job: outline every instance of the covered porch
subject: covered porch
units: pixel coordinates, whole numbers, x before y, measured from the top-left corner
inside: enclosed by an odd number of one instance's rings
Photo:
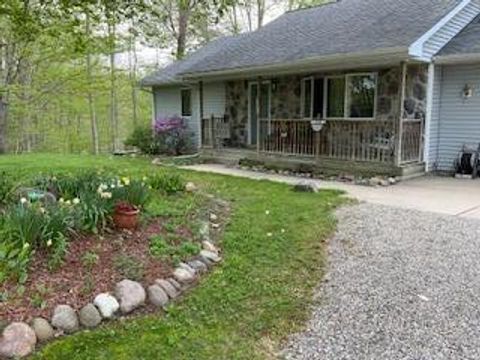
[[[220,116],[201,112],[201,144],[203,151],[211,155],[225,153],[234,148],[238,157],[244,152],[245,157],[261,159],[281,159],[285,161],[310,163],[320,166],[335,164],[336,168],[350,169],[353,163],[363,167],[392,173],[404,167],[421,165],[423,160],[425,117],[427,104],[428,66],[423,63],[403,63],[393,66],[318,73],[262,77],[225,81],[225,113]],[[202,108],[202,91],[200,91],[200,103]]]

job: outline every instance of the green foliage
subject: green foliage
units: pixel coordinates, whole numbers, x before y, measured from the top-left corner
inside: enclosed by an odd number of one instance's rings
[[[117,185],[112,191],[112,194],[114,202],[124,201],[137,207],[138,208],[143,208],[149,201],[151,196],[150,191],[145,182],[138,180],[131,180],[127,177],[123,177]]]
[[[165,173],[161,174],[155,174],[149,178],[149,183],[153,190],[154,189],[163,192],[167,194],[172,194],[184,191],[185,189],[185,183],[181,176],[175,173]]]
[[[150,242],[150,253],[154,256],[158,257],[165,260],[171,260],[176,263],[182,260],[186,260],[190,257],[197,254],[201,249],[200,245],[196,243],[186,240],[178,239],[178,237],[173,234],[168,234],[166,237],[159,235],[152,236],[149,240]]]
[[[92,251],[88,251],[84,253],[82,257],[82,262],[83,266],[90,270],[98,263],[99,259],[99,258],[98,254]]]
[[[161,146],[157,140],[153,135],[153,131],[150,126],[144,125],[146,126],[137,126],[133,131],[127,138],[124,143],[126,146],[130,146],[138,148],[142,153],[147,154],[154,155],[160,153]]]
[[[137,280],[137,281],[142,279],[144,274],[144,269],[143,265],[140,260],[133,256],[125,255],[120,255],[115,257],[113,262],[116,270],[126,278],[133,280]]]
[[[15,186],[13,181],[12,176],[4,171],[0,171],[0,206],[5,205],[11,200],[13,191]]]

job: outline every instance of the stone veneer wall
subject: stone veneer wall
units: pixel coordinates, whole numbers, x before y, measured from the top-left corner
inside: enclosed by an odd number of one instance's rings
[[[425,119],[426,111],[427,86],[428,76],[428,65],[422,64],[414,64],[407,67],[404,108],[403,118],[408,119]]]
[[[232,135],[231,146],[246,146],[248,139],[248,80],[227,81],[226,102],[226,114],[232,122]],[[296,119],[300,118],[301,88],[301,80],[304,76],[294,75],[269,79],[275,84],[275,92],[272,87],[271,111],[273,119]],[[399,88],[401,72],[399,67],[378,70],[377,105],[377,110],[376,119],[383,120],[393,121],[398,118],[400,106]],[[325,76],[330,74],[318,74],[318,77]]]

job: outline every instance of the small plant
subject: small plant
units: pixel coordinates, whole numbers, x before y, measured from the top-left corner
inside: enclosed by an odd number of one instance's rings
[[[144,273],[144,268],[141,262],[136,258],[132,256],[124,255],[120,255],[114,258],[114,265],[117,271],[123,276],[129,279],[136,280],[142,280]]]
[[[11,176],[5,172],[3,171],[4,172],[0,172],[0,205],[5,205],[10,202],[14,188],[14,182]]]
[[[84,253],[82,257],[82,262],[83,266],[87,268],[89,270],[93,269],[93,267],[97,264],[99,260],[99,255],[92,251],[88,251]]]
[[[154,256],[164,259],[171,259],[175,263],[176,263],[182,260],[185,260],[194,255],[198,253],[201,249],[200,245],[196,243],[189,241],[178,241],[178,237],[170,233],[165,239],[163,236],[159,235],[152,236],[150,239],[150,253]]]
[[[173,194],[184,191],[185,187],[185,183],[181,177],[177,174],[156,174],[149,179],[150,185],[153,189],[163,192],[167,194]]]

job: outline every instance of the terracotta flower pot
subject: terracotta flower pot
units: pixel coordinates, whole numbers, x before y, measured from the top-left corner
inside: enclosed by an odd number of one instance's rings
[[[126,210],[116,209],[113,216],[113,220],[117,228],[126,229],[133,229],[137,227],[138,225],[138,216],[140,211],[138,209],[132,210]]]

